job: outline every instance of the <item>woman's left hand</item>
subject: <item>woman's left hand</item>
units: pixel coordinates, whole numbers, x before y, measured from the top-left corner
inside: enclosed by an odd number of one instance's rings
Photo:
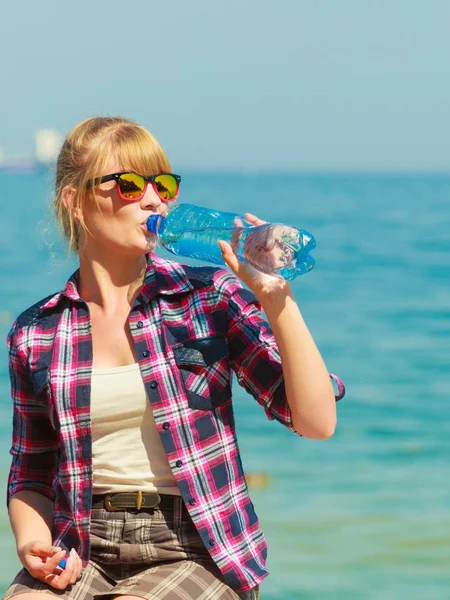
[[[234,251],[240,242],[237,236],[236,239],[232,240],[231,245],[227,242],[222,240],[219,243],[224,261],[227,265],[235,274],[256,296],[260,300],[265,296],[271,296],[288,291],[289,285],[287,281],[280,277],[269,275],[260,271],[248,264],[242,263],[237,257]],[[277,249],[269,246],[271,240],[267,238],[261,239],[262,246],[261,253],[266,253],[267,259],[273,258]],[[254,215],[246,212],[245,219],[253,225],[264,225],[266,222],[259,219]]]

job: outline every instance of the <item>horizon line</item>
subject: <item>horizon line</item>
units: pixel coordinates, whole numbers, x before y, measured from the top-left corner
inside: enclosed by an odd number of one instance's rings
[[[181,173],[217,175],[228,175],[232,173],[236,175],[251,176],[284,174],[283,175],[318,176],[330,176],[374,177],[378,176],[389,177],[419,176],[424,177],[450,177],[450,165],[448,169],[402,168],[378,168],[374,169],[364,168],[324,168],[268,167],[259,167],[249,168],[234,166],[200,166],[190,166],[175,168]],[[50,173],[55,172],[56,163],[44,163],[37,161],[31,161],[4,163],[0,162],[0,174],[21,174]]]

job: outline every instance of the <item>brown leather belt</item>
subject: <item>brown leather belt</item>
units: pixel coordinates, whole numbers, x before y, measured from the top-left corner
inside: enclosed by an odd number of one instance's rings
[[[122,492],[110,494],[98,495],[93,495],[92,504],[92,508],[103,508],[110,512],[114,512],[130,510],[146,510],[150,509],[173,510],[174,506],[174,500],[178,497],[171,495],[160,495],[156,493],[136,491],[138,492]]]

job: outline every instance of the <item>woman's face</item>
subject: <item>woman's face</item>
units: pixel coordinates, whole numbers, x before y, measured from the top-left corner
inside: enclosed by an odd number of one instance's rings
[[[89,234],[81,230],[80,251],[100,253],[116,253],[121,256],[140,255],[153,251],[157,242],[156,236],[147,230],[146,223],[149,216],[156,213],[165,215],[168,211],[168,205],[160,199],[154,190],[152,185],[148,185],[145,194],[140,201],[124,201],[119,195],[115,180],[97,185],[95,189],[98,205],[94,198],[88,198],[83,211],[84,218]],[[115,159],[111,159],[103,175],[124,171],[117,163]]]

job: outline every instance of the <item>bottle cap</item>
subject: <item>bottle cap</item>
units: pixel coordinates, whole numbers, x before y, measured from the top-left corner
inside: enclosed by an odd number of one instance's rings
[[[146,222],[146,225],[149,231],[155,234],[157,234],[162,219],[164,219],[163,215],[158,214],[154,214],[149,217]]]

